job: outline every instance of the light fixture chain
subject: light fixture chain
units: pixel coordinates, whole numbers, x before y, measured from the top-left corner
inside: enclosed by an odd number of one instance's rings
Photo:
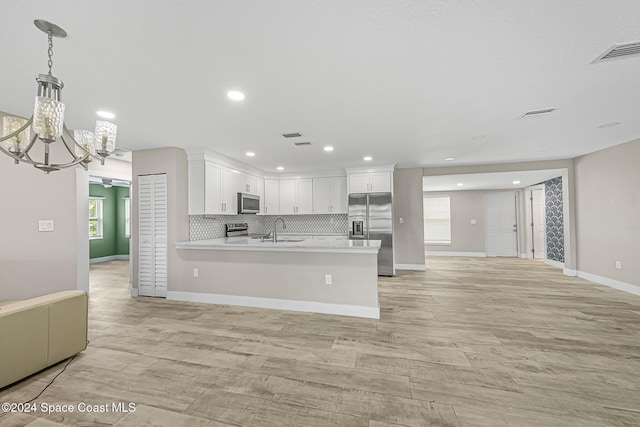
[[[48,66],[49,70],[48,74],[51,75],[52,73],[52,69],[53,63],[52,59],[53,53],[53,43],[52,38],[53,36],[51,31],[49,31],[48,34]]]

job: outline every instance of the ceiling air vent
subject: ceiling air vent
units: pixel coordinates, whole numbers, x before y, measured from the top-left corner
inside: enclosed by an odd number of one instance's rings
[[[298,132],[293,132],[295,133],[286,133],[281,135],[285,138],[292,138],[301,137],[302,135],[302,134]]]
[[[293,144],[296,146],[307,146],[311,145],[311,142],[305,141],[303,142],[294,142]]]
[[[518,118],[527,118],[538,117],[542,116],[547,115],[556,110],[558,109],[556,108],[546,108],[548,109],[532,110],[525,113],[521,116]]]
[[[640,41],[631,42],[618,44],[614,45],[593,61],[592,63],[597,63],[615,59],[618,59],[630,56],[639,55],[640,53]]]

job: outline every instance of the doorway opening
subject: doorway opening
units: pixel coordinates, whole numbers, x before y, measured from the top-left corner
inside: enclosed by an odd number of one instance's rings
[[[127,180],[89,176],[89,196],[88,205],[89,217],[88,221],[89,235],[89,264],[94,265],[115,261],[121,266],[126,263],[130,283],[131,279],[131,264],[129,260],[131,249],[131,211],[130,192],[131,182]]]

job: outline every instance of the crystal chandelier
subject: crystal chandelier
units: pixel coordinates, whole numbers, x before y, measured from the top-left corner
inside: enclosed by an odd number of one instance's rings
[[[94,132],[85,130],[75,130],[72,135],[64,124],[65,105],[61,101],[63,82],[52,74],[53,37],[65,38],[67,34],[61,27],[44,20],[34,20],[35,26],[48,35],[48,74],[39,74],[36,78],[38,88],[33,115],[29,120],[8,116],[3,118],[2,133],[0,140],[0,150],[14,159],[16,164],[21,162],[30,164],[46,173],[81,164],[85,169],[93,157],[104,164],[104,159],[114,151],[117,126],[107,121],[97,120]],[[52,163],[50,153],[51,145],[57,138],[61,139],[72,159],[65,163]],[[36,160],[33,152],[37,139],[43,143],[42,155]]]

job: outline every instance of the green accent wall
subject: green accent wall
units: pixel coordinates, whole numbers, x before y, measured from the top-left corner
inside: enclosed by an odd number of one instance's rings
[[[129,196],[129,188],[123,187],[114,187],[106,188],[100,184],[90,184],[89,192],[89,196],[99,197],[103,197],[103,238],[99,239],[90,239],[90,259],[119,255],[129,255],[129,239],[125,235],[125,217],[124,198]]]

